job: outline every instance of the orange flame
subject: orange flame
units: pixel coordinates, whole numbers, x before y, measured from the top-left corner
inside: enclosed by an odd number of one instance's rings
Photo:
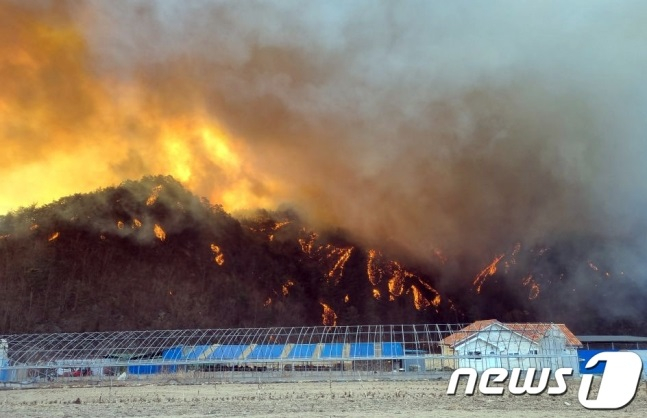
[[[0,132],[12,134],[0,138],[0,148],[13,157],[11,163],[0,169],[3,180],[0,184],[0,214],[33,202],[46,203],[62,196],[94,190],[129,179],[159,173],[172,175],[195,193],[220,203],[230,212],[240,209],[274,206],[277,186],[270,178],[257,176],[244,143],[223,129],[202,100],[181,99],[191,103],[190,108],[177,107],[173,96],[156,103],[147,83],[140,83],[140,77],[115,77],[114,73],[98,71],[83,25],[54,6],[46,12],[34,11],[41,8],[10,6],[2,3],[3,21],[21,22],[18,26],[4,29],[5,36],[0,40],[0,65],[4,81],[0,97]],[[25,187],[43,178],[48,178],[48,187]],[[209,180],[215,171],[221,173],[217,188]],[[193,94],[193,89],[171,93],[178,97]],[[52,75],[63,77],[69,82],[52,82]],[[153,148],[156,152],[155,158],[145,158]],[[127,135],[137,136],[137,141],[124,140]],[[37,144],[41,149],[32,150],[32,144]],[[78,140],[90,137],[90,141]]]
[[[148,206],[152,206],[157,200],[162,189],[162,185],[158,185],[154,187],[153,187],[151,195],[147,198],[146,205]]]
[[[155,224],[154,227],[154,233],[157,238],[161,241],[165,241],[166,237],[166,233],[165,232],[159,224]]]
[[[320,306],[321,305],[323,309],[322,318],[322,324],[326,326],[336,326],[337,324],[337,315],[333,309],[328,305],[322,302],[320,302]]]
[[[295,284],[294,283],[292,280],[288,280],[287,282],[282,285],[282,292],[283,296],[288,296],[290,287],[291,287]]]
[[[133,229],[137,229],[141,227],[142,225],[141,221],[135,218],[133,221],[132,226]]]
[[[50,242],[55,240],[59,237],[60,233],[58,232],[54,232],[53,235],[52,233],[48,239],[49,242],[50,240]]]
[[[370,282],[374,287],[379,284],[381,280],[381,272],[378,268],[376,264],[376,257],[382,254],[373,249],[370,249],[368,252],[367,271],[367,275]]]
[[[477,294],[480,294],[481,288],[486,278],[491,276],[495,274],[497,270],[497,264],[504,258],[504,253],[498,256],[475,277],[473,284],[476,288]]]
[[[380,289],[375,288],[372,290],[373,296],[374,298],[378,300],[381,298],[381,294],[379,290]]]
[[[410,288],[413,294],[414,304],[416,310],[422,310],[430,306],[431,302],[423,296],[420,290],[414,285],[413,284]]]
[[[210,247],[215,256],[214,258],[214,262],[220,266],[221,266],[225,263],[224,255],[221,251],[220,247],[212,243]]]
[[[117,222],[117,228],[119,229],[123,229],[124,227],[124,222],[120,220],[118,221]]]

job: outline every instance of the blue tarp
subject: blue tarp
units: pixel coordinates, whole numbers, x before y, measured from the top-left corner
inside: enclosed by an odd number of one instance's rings
[[[374,343],[351,343],[350,346],[350,357],[353,358],[374,357],[375,353],[375,347]]]
[[[251,360],[272,359],[279,359],[286,345],[256,345],[252,351],[245,359]]]
[[[290,352],[287,357],[289,359],[310,359],[313,357],[317,344],[294,344]]]
[[[343,353],[344,343],[328,343],[323,346],[321,354],[321,358],[341,358]]]
[[[399,357],[404,355],[404,348],[402,343],[390,342],[383,342],[382,345],[382,357]]]
[[[231,360],[238,359],[249,345],[220,345],[206,358],[214,360]]]

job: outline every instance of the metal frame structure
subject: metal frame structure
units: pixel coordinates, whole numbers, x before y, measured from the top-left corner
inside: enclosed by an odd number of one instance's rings
[[[470,338],[475,333],[463,324],[409,324],[394,325],[334,326],[182,330],[131,331],[78,333],[0,335],[0,385],[10,383],[37,384],[45,382],[74,380],[83,381],[137,379],[188,379],[192,381],[219,380],[223,381],[311,379],[343,379],[367,377],[412,378],[429,378],[431,373],[448,374],[464,360],[477,361],[473,355],[467,356],[448,349],[446,342],[451,335],[454,340]],[[537,360],[550,356],[564,356],[564,354],[531,352],[514,354]],[[500,333],[484,334],[482,338],[489,344],[505,345]],[[577,364],[571,353],[568,360]],[[510,356],[497,354],[498,358]]]

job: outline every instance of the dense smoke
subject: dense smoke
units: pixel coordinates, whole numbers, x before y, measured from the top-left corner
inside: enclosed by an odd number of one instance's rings
[[[642,255],[647,189],[646,174],[647,54],[643,53],[647,38],[645,2],[570,1],[564,2],[326,1],[226,2],[168,1],[4,2],[0,5],[0,115],[0,145],[4,156],[0,174],[2,210],[100,186],[147,174],[173,174],[198,193],[236,209],[254,205],[292,204],[315,224],[340,226],[368,244],[392,245],[421,259],[437,262],[435,253],[473,257],[480,263],[521,241],[525,247],[571,237],[613,238],[628,243],[610,258],[626,264],[616,269],[638,272]],[[225,139],[226,151],[218,156],[198,138],[202,123],[215,127]],[[168,146],[169,136],[180,137],[179,144]]]

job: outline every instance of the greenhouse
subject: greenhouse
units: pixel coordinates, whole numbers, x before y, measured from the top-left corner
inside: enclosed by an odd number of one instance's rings
[[[342,379],[367,377],[412,378],[450,372],[458,367],[496,364],[500,366],[503,360],[533,368],[552,363],[562,365],[576,363],[577,353],[569,350],[577,343],[561,337],[563,325],[541,324],[502,324],[497,321],[481,321],[473,324],[430,324],[253,328],[189,330],[169,330],[7,335],[0,336],[0,382],[7,384],[36,384],[45,382],[161,379],[242,381],[247,380]],[[519,347],[525,347],[525,352],[519,352]]]

